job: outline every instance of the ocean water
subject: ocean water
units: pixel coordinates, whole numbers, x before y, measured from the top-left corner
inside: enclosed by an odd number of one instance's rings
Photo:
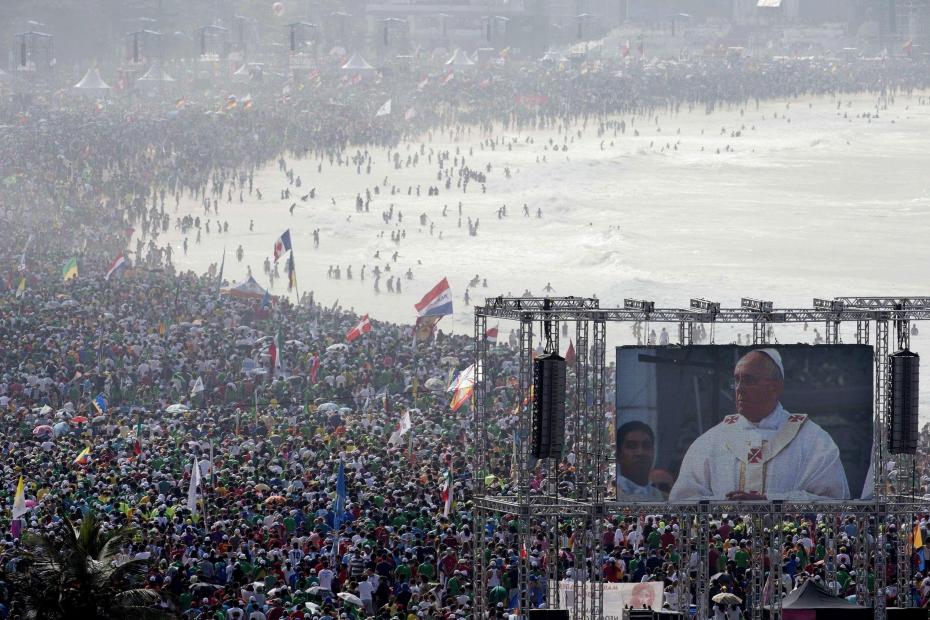
[[[909,296],[930,295],[930,149],[930,105],[925,94],[883,100],[871,95],[799,99],[724,109],[709,115],[702,109],[626,118],[626,134],[598,136],[595,122],[567,129],[471,131],[426,135],[398,147],[402,162],[423,148],[434,153],[432,164],[422,155],[418,165],[395,169],[386,149],[374,149],[372,172],[323,162],[313,159],[287,161],[303,181],[290,200],[279,199],[287,180],[274,163],[254,175],[263,200],[245,193],[244,202],[220,200],[220,213],[206,218],[229,222],[229,233],[204,235],[199,245],[191,232],[186,256],[181,247],[184,235],[174,228],[160,240],[174,245],[177,266],[202,272],[227,251],[225,276],[240,281],[249,267],[263,287],[269,284],[262,265],[279,234],[291,229],[299,287],[326,305],[337,303],[377,319],[411,323],[415,317],[414,303],[442,277],[449,277],[456,313],[440,322],[441,330],[472,333],[472,307],[487,295],[541,293],[549,282],[557,295],[599,296],[602,306],[620,306],[625,296],[655,300],[657,307],[687,307],[690,297],[704,297],[735,308],[743,296],[771,300],[778,307],[810,307],[813,297],[868,295]],[[485,194],[477,182],[447,190],[437,179],[437,151],[465,158],[470,167],[488,172]],[[781,342],[810,342],[820,325],[776,327],[775,338]],[[608,326],[609,345],[635,342],[629,323]],[[732,342],[752,331],[749,326],[715,328],[715,342]],[[356,213],[355,196],[381,183],[381,194],[372,198],[369,213]],[[386,275],[402,275],[411,268],[414,280],[403,279],[403,294],[385,292]],[[184,200],[172,218],[188,213],[205,217],[198,200]],[[392,271],[382,277],[380,295],[373,292],[371,270],[377,264]],[[283,259],[272,293],[287,295]],[[920,353],[930,329],[920,325],[911,347]],[[930,389],[922,390],[922,417],[929,420]],[[490,137],[516,143],[481,149],[481,142]],[[855,324],[843,325],[841,340],[854,343]],[[326,278],[329,265],[343,269],[342,280]],[[468,235],[467,218],[480,220],[477,236]],[[487,280],[488,287],[467,288],[474,275]],[[389,239],[392,229],[407,232],[398,245]],[[568,139],[568,151],[547,149],[550,140],[561,145]],[[302,202],[298,197],[316,187],[316,198]],[[381,215],[393,205],[395,217],[387,224]],[[313,248],[312,230],[320,229],[320,247]],[[439,196],[426,196],[430,185],[440,185]],[[506,204],[508,216],[499,220],[496,210]],[[345,279],[345,266],[352,265],[354,280]],[[234,255],[240,244],[245,252],[241,264]],[[365,282],[358,279],[362,265],[367,265]],[[514,325],[500,324],[504,338]],[[665,325],[675,341],[676,325]],[[458,202],[462,203],[462,222],[458,225]],[[521,214],[524,202],[533,216]]]

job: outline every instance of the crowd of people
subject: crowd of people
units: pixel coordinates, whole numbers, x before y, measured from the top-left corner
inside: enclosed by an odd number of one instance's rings
[[[743,600],[726,617],[757,603],[748,597],[749,533],[742,519],[731,515],[713,525],[708,558],[698,557],[694,526],[674,516],[605,519],[601,557],[588,548],[577,558],[568,526],[558,533],[558,546],[541,528],[529,549],[518,549],[516,516],[489,520],[475,533],[470,489],[477,472],[471,470],[469,409],[450,412],[446,387],[474,358],[471,337],[436,333],[424,343],[413,337],[410,326],[371,320],[371,331],[348,345],[344,337],[360,317],[307,295],[297,305],[282,299],[245,299],[228,294],[215,269],[206,274],[178,271],[160,237],[173,223],[169,208],[186,195],[209,204],[253,189],[252,173],[268,162],[294,156],[363,167],[359,148],[396,145],[403,137],[504,125],[549,126],[591,116],[613,130],[608,114],[747,104],[753,100],[866,91],[888,94],[928,86],[926,66],[911,60],[735,62],[710,60],[580,66],[508,65],[426,76],[410,69],[357,81],[334,72],[301,79],[277,94],[253,92],[255,105],[234,107],[218,95],[80,102],[51,95],[5,101],[0,108],[0,219],[5,240],[0,256],[5,291],[0,298],[0,396],[4,503],[0,618],[24,617],[23,600],[8,576],[31,568],[20,559],[24,536],[53,532],[63,520],[94,514],[107,532],[131,525],[133,536],[120,550],[120,559],[148,560],[144,582],[130,584],[159,592],[162,610],[188,618],[275,620],[282,618],[474,618],[476,562],[488,562],[486,597],[496,619],[518,613],[518,565],[528,566],[531,605],[544,605],[547,569],[555,562],[560,577],[596,570],[609,582],[663,581],[668,606],[694,603],[677,584],[707,560],[716,595],[725,587]],[[810,575],[843,595],[856,594],[857,565],[844,550],[857,535],[852,525],[799,517],[783,525],[786,587]],[[508,493],[514,410],[526,398],[516,390],[517,351],[502,341],[487,371],[494,471],[487,488]],[[386,95],[417,114],[372,119],[373,109]],[[28,509],[15,536],[10,511],[21,478]],[[930,579],[915,573],[913,601],[926,605]],[[572,483],[572,449],[558,466],[561,482]],[[401,416],[409,414],[413,427],[400,439],[395,434]],[[476,558],[475,535],[488,539],[486,558]],[[464,170],[457,176],[483,183],[484,171]],[[107,275],[119,255],[128,257],[127,268]],[[535,471],[530,484],[538,489],[550,472]],[[76,277],[61,267],[76,256]],[[192,505],[191,477],[202,478]],[[868,535],[891,537],[874,523]],[[442,490],[451,476],[450,507]]]

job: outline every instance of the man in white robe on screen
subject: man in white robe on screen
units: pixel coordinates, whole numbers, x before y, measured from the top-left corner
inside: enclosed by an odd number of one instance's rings
[[[773,348],[750,351],[738,361],[734,370],[734,383],[737,413],[729,416],[695,440],[688,449],[668,501],[709,499],[739,501],[784,499],[798,501],[847,499],[851,496],[838,448],[828,433],[802,413],[788,413],[779,401],[784,387],[784,368],[780,354]]]

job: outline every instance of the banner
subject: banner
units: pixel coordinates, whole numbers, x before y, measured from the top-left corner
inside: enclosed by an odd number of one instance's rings
[[[657,611],[662,611],[664,589],[661,580],[652,582],[632,583],[603,583],[603,612],[600,617],[604,620],[625,620],[624,609],[628,605],[636,609],[648,608]],[[559,608],[573,609],[574,597],[573,581],[568,580],[559,581],[557,587],[559,591]],[[587,583],[587,589],[589,597],[594,586]]]

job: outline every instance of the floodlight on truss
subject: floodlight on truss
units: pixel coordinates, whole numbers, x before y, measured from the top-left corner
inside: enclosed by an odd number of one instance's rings
[[[817,309],[826,310],[836,313],[842,313],[845,309],[845,302],[836,299],[830,300],[818,298],[813,298],[813,307]]]
[[[628,298],[624,298],[624,308],[629,309],[640,310],[647,314],[654,312],[655,308],[655,302],[651,301]]]
[[[696,310],[715,315],[719,314],[721,306],[719,302],[715,302],[700,298],[692,298],[690,301],[690,307],[692,310]]]
[[[766,301],[749,298],[741,298],[741,308],[761,312],[771,312],[773,308],[773,301]]]

